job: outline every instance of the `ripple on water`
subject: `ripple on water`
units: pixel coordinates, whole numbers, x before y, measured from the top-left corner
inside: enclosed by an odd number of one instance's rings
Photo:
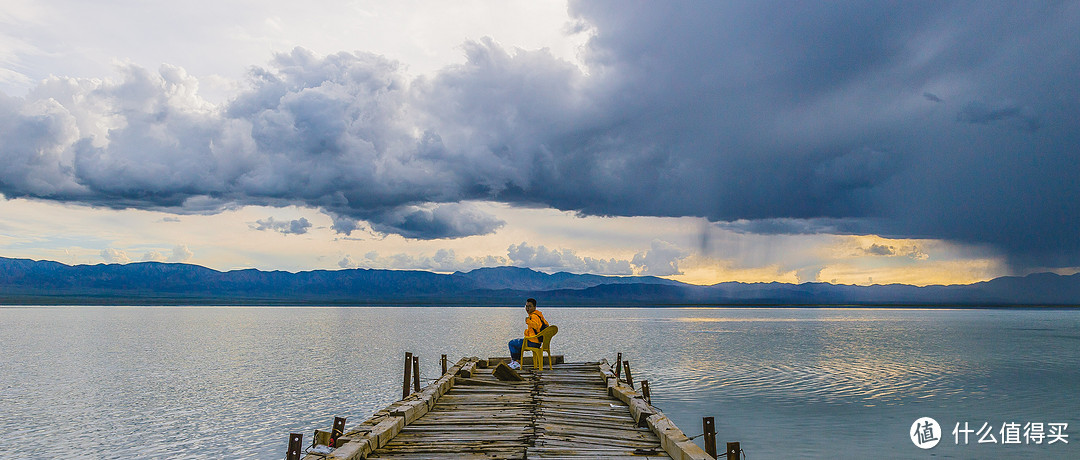
[[[57,457],[80,451],[93,458],[281,458],[289,432],[307,433],[341,415],[357,422],[392,401],[398,393],[401,351],[419,352],[425,378],[436,365],[433,356],[495,355],[505,353],[505,341],[520,333],[520,309],[418,308],[196,308],[0,309],[0,369],[5,369],[0,405],[0,451],[16,458]],[[571,360],[592,359],[621,352],[635,364],[635,378],[649,378],[660,406],[671,417],[694,423],[702,416],[741,410],[732,421],[717,419],[760,459],[820,455],[839,444],[852,458],[867,458],[883,448],[911,447],[908,439],[874,428],[884,417],[911,422],[916,414],[894,409],[910,406],[944,408],[946,415],[982,414],[1056,417],[1080,412],[1068,395],[1078,392],[1080,354],[1074,346],[1079,316],[991,312],[794,309],[550,309],[544,314],[562,329],[555,346]],[[450,332],[435,336],[430,324],[446,325]],[[820,418],[832,414],[828,431],[818,427]],[[875,408],[853,415],[851,408]]]

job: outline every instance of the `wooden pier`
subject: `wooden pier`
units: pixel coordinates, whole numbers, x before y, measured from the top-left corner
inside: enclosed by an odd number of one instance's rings
[[[657,409],[646,402],[646,396],[635,390],[627,372],[618,377],[606,361],[563,364],[561,356],[555,356],[553,369],[534,372],[527,357],[518,373],[522,381],[502,381],[493,376],[492,369],[505,358],[463,358],[433,383],[377,412],[369,419],[348,430],[343,429],[344,420],[337,419],[336,432],[316,434],[337,448],[322,447],[326,453],[307,453],[304,460],[385,458],[404,459],[481,459],[592,458],[627,459],[664,458],[704,460],[714,458],[697,445]],[[292,434],[287,459],[299,458],[308,446],[300,447],[301,435]],[[406,376],[404,383],[407,392],[411,391],[410,379]],[[407,357],[406,375],[410,369]]]

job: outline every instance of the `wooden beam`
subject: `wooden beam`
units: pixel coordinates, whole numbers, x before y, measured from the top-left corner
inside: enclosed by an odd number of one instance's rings
[[[411,352],[406,352],[405,354],[404,373],[402,399],[407,398],[410,393],[410,385],[412,365],[413,357]]]

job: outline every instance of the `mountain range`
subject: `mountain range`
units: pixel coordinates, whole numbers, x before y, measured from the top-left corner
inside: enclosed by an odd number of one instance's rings
[[[248,269],[223,272],[192,264],[148,262],[124,264],[70,265],[54,262],[0,257],[0,305],[104,304],[121,305],[518,305],[525,297],[537,297],[546,305],[639,306],[700,305],[841,305],[1080,306],[1080,274],[1064,276],[1047,272],[1021,277],[1004,277],[968,285],[913,286],[896,284],[864,286],[817,283],[752,283],[726,282],[704,287],[651,276],[619,277],[560,272],[549,274],[519,267],[498,267],[443,274],[421,271],[359,269],[306,271],[297,273]]]

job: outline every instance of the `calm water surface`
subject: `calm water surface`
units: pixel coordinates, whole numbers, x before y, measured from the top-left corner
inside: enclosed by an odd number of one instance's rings
[[[704,308],[654,309],[543,308],[546,317],[561,328],[552,348],[572,361],[612,359],[618,351],[630,360],[635,380],[649,379],[655,403],[690,436],[701,433],[701,416],[716,416],[719,442],[740,441],[749,459],[840,456],[846,458],[1080,458],[1080,310],[965,310]],[[400,362],[405,350],[420,354],[423,379],[438,377],[438,356],[506,356],[505,343],[523,330],[522,308],[42,307],[0,307],[0,450],[5,458],[283,458],[288,433],[328,428],[334,416],[348,416],[351,426],[400,396]],[[1067,423],[1068,444],[1004,445],[999,431],[1005,422]],[[930,450],[917,449],[907,435],[912,423],[923,415],[935,418],[944,428],[942,443]],[[998,443],[956,444],[951,431],[958,421],[977,429],[988,422]]]

